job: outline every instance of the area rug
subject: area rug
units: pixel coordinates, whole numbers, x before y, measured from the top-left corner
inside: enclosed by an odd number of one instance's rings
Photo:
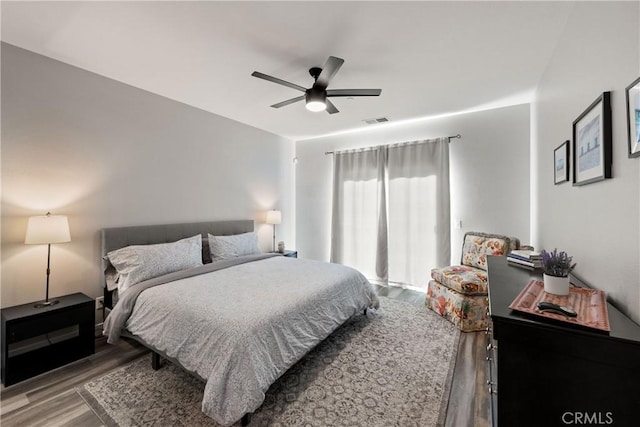
[[[424,307],[382,297],[380,310],[369,310],[367,315],[356,315],[310,352],[271,386],[261,407],[251,417],[249,426],[444,426],[450,385],[460,333],[453,325]],[[158,371],[153,371],[148,355],[76,389],[106,426],[217,426],[215,422],[200,412],[204,383],[169,362]]]

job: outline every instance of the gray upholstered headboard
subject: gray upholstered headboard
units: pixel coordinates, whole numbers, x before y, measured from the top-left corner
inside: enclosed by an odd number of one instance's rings
[[[104,272],[108,264],[103,258],[108,252],[131,245],[143,245],[173,242],[185,238],[193,236],[200,233],[204,238],[208,233],[214,235],[231,235],[254,231],[254,220],[229,220],[221,221],[156,225],[107,228],[101,230],[102,284],[106,290]]]

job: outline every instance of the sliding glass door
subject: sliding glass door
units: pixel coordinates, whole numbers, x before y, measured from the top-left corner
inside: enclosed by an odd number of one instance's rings
[[[372,280],[426,289],[431,268],[447,264],[450,256],[450,217],[448,140],[444,139],[423,141],[334,153],[334,174],[331,261],[355,267]]]

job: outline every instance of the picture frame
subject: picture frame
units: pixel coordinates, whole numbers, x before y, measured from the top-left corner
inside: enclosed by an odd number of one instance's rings
[[[603,92],[573,123],[572,165],[573,173],[573,186],[580,186],[611,178],[612,154],[612,137],[610,92]]]
[[[640,77],[626,87],[627,120],[628,130],[628,158],[640,157]]]
[[[557,185],[569,181],[570,177],[569,172],[569,140],[567,140],[564,142],[554,150],[554,184]]]

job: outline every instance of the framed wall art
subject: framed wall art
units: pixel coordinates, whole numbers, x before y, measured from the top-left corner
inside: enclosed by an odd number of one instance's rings
[[[628,133],[628,139],[629,157],[640,157],[640,78],[638,78],[626,88],[627,113]]]
[[[554,150],[554,184],[558,184],[569,181],[569,141],[567,140]]]
[[[611,177],[612,153],[612,138],[610,92],[603,92],[573,123],[573,144],[572,148],[573,172],[573,186],[584,185],[603,180]]]

